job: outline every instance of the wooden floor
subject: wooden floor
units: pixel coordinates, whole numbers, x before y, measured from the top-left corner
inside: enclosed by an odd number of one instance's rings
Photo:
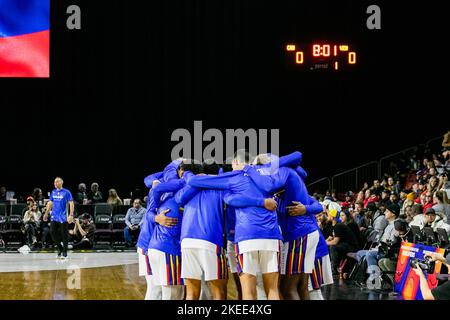
[[[95,268],[77,269],[79,277],[75,278],[76,274],[71,271],[65,270],[20,272],[0,273],[0,300],[143,300],[145,295],[146,287],[145,277],[138,277],[138,264],[116,266]],[[234,282],[230,279],[228,285],[229,299],[236,299]]]

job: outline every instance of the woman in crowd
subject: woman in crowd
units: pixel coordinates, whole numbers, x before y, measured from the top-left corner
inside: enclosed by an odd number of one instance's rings
[[[353,219],[348,210],[342,210],[340,214],[340,218],[342,223],[346,224],[348,226],[355,236],[358,242],[359,248],[363,247],[362,246],[362,239],[360,229],[357,224]]]
[[[25,234],[27,239],[27,243],[30,247],[35,245],[37,241],[36,237],[39,226],[39,224],[41,216],[41,212],[40,212],[36,203],[32,203],[30,207],[25,213],[24,217],[23,218],[23,230]]]
[[[123,203],[119,196],[118,195],[115,189],[110,189],[109,192],[109,196],[107,200],[107,203],[111,205],[116,206],[123,205]]]
[[[42,189],[38,188],[36,188],[33,190],[32,197],[37,204],[39,208],[45,207],[44,206],[44,201],[45,197],[43,195]]]

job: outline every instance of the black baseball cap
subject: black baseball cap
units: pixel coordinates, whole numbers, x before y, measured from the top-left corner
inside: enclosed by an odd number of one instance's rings
[[[400,209],[399,205],[395,204],[390,204],[386,209],[393,213],[396,217],[398,217],[400,213]]]

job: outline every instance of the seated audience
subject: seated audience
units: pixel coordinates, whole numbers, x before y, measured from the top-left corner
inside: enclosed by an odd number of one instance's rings
[[[88,200],[88,196],[86,192],[86,187],[85,183],[80,183],[78,186],[78,191],[76,194],[74,199],[77,204],[87,204]]]
[[[42,189],[38,188],[35,188],[33,191],[32,195],[33,201],[37,203],[38,206],[41,210],[45,205],[44,201],[45,199],[45,198],[43,194]]]
[[[448,223],[450,223],[450,205],[449,200],[445,191],[441,190],[440,190],[435,193],[434,198],[434,203],[437,203],[431,208],[433,208],[435,212],[440,212],[444,214],[445,220]]]
[[[348,226],[353,233],[358,242],[358,249],[362,247],[363,245],[362,240],[361,233],[358,226],[353,220],[348,210],[342,210],[340,214],[340,218],[341,222]]]
[[[399,219],[394,222],[394,228],[398,235],[394,235],[394,240],[388,249],[383,258],[382,256],[378,262],[379,269],[387,273],[392,285],[394,284],[394,273],[396,269],[397,264],[398,256],[402,242],[413,242],[414,238],[413,234],[408,224],[405,220]]]
[[[367,272],[369,275],[368,283],[371,283],[379,278],[381,274],[378,265],[378,253],[379,253],[378,249],[380,245],[379,243],[375,248],[368,250],[362,250],[358,251],[356,256],[358,261],[364,258],[366,259],[368,267]],[[395,204],[391,204],[386,208],[385,213],[385,217],[388,222],[388,225],[385,229],[380,239],[380,243],[384,243],[391,244],[395,239],[395,234],[394,221],[398,218],[400,211],[400,207]]]
[[[127,246],[132,246],[133,236],[136,238],[138,237],[140,231],[140,227],[143,222],[143,218],[146,213],[146,209],[142,207],[140,199],[135,199],[133,203],[133,207],[128,210],[125,219],[126,226],[124,229],[124,235],[125,241]]]
[[[119,196],[118,195],[115,189],[110,189],[109,192],[109,196],[107,200],[107,203],[111,205],[116,206],[123,205],[123,203]]]
[[[358,243],[357,239],[354,234],[348,226],[343,223],[338,223],[337,218],[338,214],[336,209],[333,209],[328,212],[328,217],[333,227],[333,234],[325,241],[330,248],[330,255],[333,273],[337,274],[337,269],[339,264],[342,259],[346,257],[347,253],[356,251],[358,247]]]
[[[103,198],[101,191],[99,191],[99,184],[95,182],[91,184],[91,191],[88,195],[89,204],[92,204],[101,203],[104,201]]]
[[[35,246],[37,242],[37,234],[39,229],[39,225],[41,217],[41,212],[40,212],[36,203],[34,203],[30,205],[30,207],[25,213],[22,221],[23,223],[23,233],[25,234],[27,241],[27,245],[30,247]]]
[[[75,226],[73,230],[69,230],[69,233],[72,237],[74,241],[73,249],[89,249],[93,247],[95,230],[95,224],[90,221],[91,218],[89,214],[85,213],[78,219],[74,219]]]

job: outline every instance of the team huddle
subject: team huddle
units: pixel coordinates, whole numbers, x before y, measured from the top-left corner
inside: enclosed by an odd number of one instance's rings
[[[328,248],[317,224],[315,215],[323,211],[322,205],[308,194],[304,181],[306,173],[301,166],[302,155],[299,151],[282,157],[264,153],[252,160],[245,150],[238,150],[233,159],[231,166],[220,166],[212,161],[198,164],[186,159],[174,160],[160,172],[148,176],[143,180],[149,189],[146,212],[137,244],[139,256],[139,273],[147,279],[146,299],[199,300],[203,288],[208,288],[213,299],[226,299],[229,270],[236,284],[238,299],[257,300],[257,279],[261,278],[266,298],[270,300],[284,299],[289,300],[310,299],[310,291],[320,295],[320,287],[333,282]]]

